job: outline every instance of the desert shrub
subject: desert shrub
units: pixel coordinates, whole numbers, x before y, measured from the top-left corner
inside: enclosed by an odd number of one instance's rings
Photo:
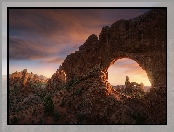
[[[34,120],[33,121],[32,119],[31,124],[34,124]]]
[[[145,121],[145,117],[139,113],[135,114],[132,114],[131,116],[135,121],[136,119],[136,124],[143,124]]]
[[[84,100],[82,103],[81,101],[81,104],[77,107],[79,110],[86,105]]]
[[[85,120],[86,118],[87,117],[83,114],[77,114],[76,118],[78,123],[78,124]]]
[[[82,93],[82,89],[80,88],[76,89],[76,92],[74,92],[78,95],[80,95]]]
[[[65,88],[67,90],[69,90],[71,86],[70,85],[66,85]]]
[[[72,86],[73,86],[79,83],[79,80],[75,79],[73,79],[72,82]]]
[[[72,87],[79,83],[80,82],[76,79],[72,79],[72,80],[68,82],[68,83],[63,86],[63,89],[64,87],[67,91],[68,90]]]
[[[15,83],[14,85],[14,89],[18,89],[18,87]]]
[[[22,110],[21,106],[20,105],[17,109],[16,107],[16,111],[18,111],[18,112]]]
[[[14,124],[18,124],[19,119],[15,116],[11,119],[11,123]]]
[[[60,102],[60,107],[63,107],[65,105],[65,101],[63,99],[61,103]]]
[[[76,124],[75,125],[79,123],[75,122],[72,124]]]
[[[60,114],[58,112],[54,112],[53,114],[53,118],[56,123],[60,118]]]
[[[39,95],[41,98],[41,99],[45,99],[44,98],[46,94],[47,93],[43,92]]]
[[[34,108],[32,112],[32,116],[33,115],[37,116],[36,108]]]
[[[66,88],[66,85],[64,85],[60,88],[63,90],[67,89]]]
[[[160,123],[160,124],[164,124],[167,125],[167,118],[165,118],[161,120]]]
[[[43,123],[43,119],[41,117],[38,122],[38,124],[42,124]]]
[[[33,89],[38,90],[38,88],[39,88],[43,85],[45,84],[42,82],[37,82],[31,85],[32,90]]]
[[[144,97],[145,93],[141,92],[136,92],[138,93],[134,94],[135,97],[139,99],[142,99]]]
[[[48,115],[52,114],[54,110],[54,105],[50,94],[49,96],[45,97],[44,100],[44,113]]]

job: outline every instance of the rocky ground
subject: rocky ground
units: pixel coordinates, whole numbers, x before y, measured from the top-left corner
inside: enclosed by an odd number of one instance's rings
[[[12,74],[9,79],[9,123],[12,124],[166,124],[166,87],[162,87],[152,88],[147,92],[140,90],[127,91],[113,88],[106,80],[100,79],[96,79],[96,76],[89,76],[81,80],[72,80],[59,86],[56,85],[58,88],[50,92],[50,81],[46,78],[42,79],[24,70],[25,71],[17,72]],[[103,73],[99,73],[102,78]],[[56,74],[52,77],[56,78]]]

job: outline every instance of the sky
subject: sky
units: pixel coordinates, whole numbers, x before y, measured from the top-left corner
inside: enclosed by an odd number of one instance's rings
[[[146,86],[151,86],[151,84],[147,76],[147,73],[141,68],[137,62],[131,59],[125,58],[117,60],[114,64],[109,67],[108,72],[108,80],[111,84],[115,86],[118,85],[125,85],[126,76],[130,77],[129,78],[129,81],[132,82],[142,83],[141,82]]]
[[[68,54],[72,53],[78,51],[78,47],[83,44],[90,35],[93,34],[99,35],[103,26],[109,26],[115,22],[120,19],[131,19],[145,13],[149,9],[10,9],[9,12],[9,73],[12,73],[16,71],[21,71],[24,69],[39,75],[43,75],[47,77],[51,77],[56,71],[62,63]],[[122,59],[117,61],[108,69],[109,75],[109,82],[114,85],[124,84],[126,75],[130,77],[130,81],[142,82],[149,87],[150,83],[146,73],[135,61],[128,59]],[[120,78],[120,74],[122,75]]]

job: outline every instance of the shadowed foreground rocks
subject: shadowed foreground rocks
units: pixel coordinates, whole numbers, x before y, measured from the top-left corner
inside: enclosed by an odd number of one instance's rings
[[[166,124],[166,88],[162,87],[152,88],[147,92],[126,93],[113,88],[107,81],[103,79],[104,74],[100,71],[96,71],[95,75],[86,77],[85,80],[73,80],[72,82],[66,83],[58,90],[51,93],[45,88],[45,93],[43,90],[41,94],[38,94],[41,88],[37,88],[38,92],[34,91],[24,98],[18,98],[23,97],[24,93],[20,92],[19,88],[15,92],[10,90],[10,103],[14,102],[16,103],[9,107],[9,118],[10,124]],[[18,105],[17,109],[13,108]],[[43,92],[45,94],[42,96]],[[20,94],[21,96],[17,96]],[[11,83],[11,77],[10,80]]]

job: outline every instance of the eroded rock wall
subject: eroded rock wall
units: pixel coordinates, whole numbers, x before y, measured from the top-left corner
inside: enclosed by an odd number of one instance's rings
[[[114,23],[110,26],[103,27],[101,32],[98,38],[95,34],[90,35],[84,44],[80,46],[78,51],[67,56],[63,63],[61,68],[65,71],[67,81],[68,81],[74,78],[81,79],[91,74],[95,74],[97,77],[97,72],[95,73],[95,69],[96,69],[105,73],[107,78],[107,71],[110,65],[119,59],[124,58],[129,58],[136,61],[147,73],[147,75],[153,87],[154,86],[162,86],[166,85],[166,25],[166,10],[160,9],[153,9],[142,15],[133,19],[127,20],[119,20]]]

